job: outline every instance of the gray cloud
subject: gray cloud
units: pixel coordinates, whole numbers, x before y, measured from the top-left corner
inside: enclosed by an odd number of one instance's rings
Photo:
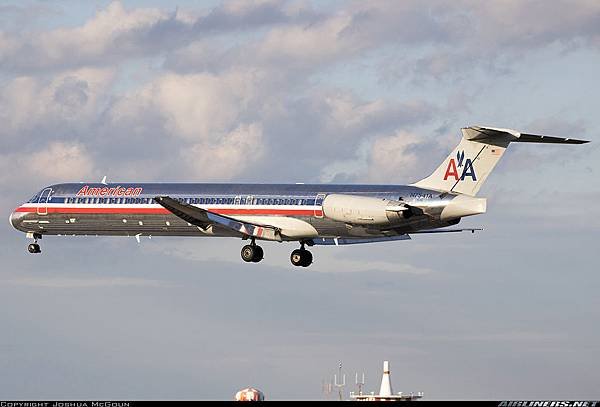
[[[265,26],[316,21],[321,17],[309,8],[291,6],[279,1],[250,3],[240,2],[229,2],[215,8],[206,14],[195,18],[185,13],[171,12],[154,9],[127,9],[118,1],[114,1],[81,26],[67,29],[61,28],[42,33],[31,33],[27,32],[4,34],[0,38],[0,69],[11,72],[35,72],[76,68],[88,65],[107,66],[135,57],[155,55],[186,44],[195,38],[222,33],[243,31]]]

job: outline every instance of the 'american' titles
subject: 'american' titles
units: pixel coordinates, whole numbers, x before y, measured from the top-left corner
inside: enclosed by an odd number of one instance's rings
[[[139,187],[132,188],[132,187],[125,188],[120,186],[114,187],[90,187],[86,185],[77,192],[76,196],[131,196],[135,197],[139,196],[142,192],[143,188]]]

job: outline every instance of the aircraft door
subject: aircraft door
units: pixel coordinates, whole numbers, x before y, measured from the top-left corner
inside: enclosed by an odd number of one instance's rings
[[[37,213],[39,215],[47,215],[48,212],[47,203],[49,199],[51,191],[52,191],[51,188],[47,188],[42,191],[38,200]]]
[[[318,193],[315,199],[315,203],[314,216],[318,218],[323,218],[323,212],[322,205],[326,194],[322,193]]]

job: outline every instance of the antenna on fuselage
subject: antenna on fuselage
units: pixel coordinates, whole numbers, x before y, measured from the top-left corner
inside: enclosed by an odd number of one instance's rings
[[[106,178],[107,180],[107,176],[105,175],[104,175],[101,181],[101,184],[107,185]]]

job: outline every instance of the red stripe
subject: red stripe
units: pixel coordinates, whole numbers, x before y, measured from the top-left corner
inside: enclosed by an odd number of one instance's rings
[[[268,215],[296,215],[313,216],[315,212],[314,210],[296,209],[208,209],[209,211],[220,214],[227,215],[259,215],[263,214]]]
[[[81,213],[92,214],[103,214],[107,213],[116,214],[153,214],[162,215],[171,214],[171,212],[164,208],[127,208],[93,207],[87,208],[83,207],[47,207],[48,213],[83,214]],[[315,209],[257,209],[236,209],[214,208],[208,210],[217,214],[230,215],[284,215],[311,216],[315,215]],[[14,212],[26,212],[37,213],[37,207],[19,207]],[[322,216],[322,211],[316,210],[316,216]],[[45,210],[45,207],[40,208]]]
[[[170,212],[164,208],[104,208],[98,207],[90,208],[86,208],[48,207],[47,209],[48,213],[80,213],[88,213],[97,214],[106,213],[149,214],[169,214]],[[21,207],[16,210],[16,212],[37,212],[37,207]],[[46,208],[42,207],[43,211]]]

